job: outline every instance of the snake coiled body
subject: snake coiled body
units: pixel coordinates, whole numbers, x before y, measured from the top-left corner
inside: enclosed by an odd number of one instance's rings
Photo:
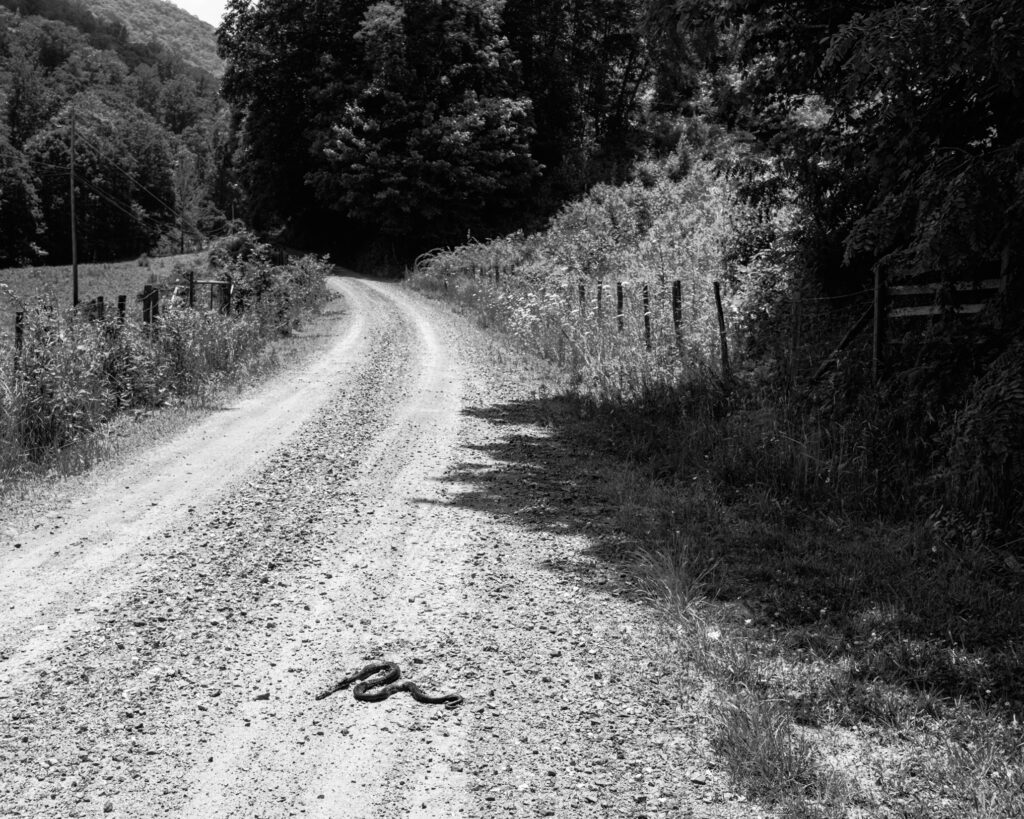
[[[451,709],[463,704],[463,698],[455,693],[436,696],[427,694],[416,683],[409,681],[398,681],[401,674],[399,664],[392,662],[377,662],[368,664],[361,669],[347,676],[330,688],[325,690],[316,696],[316,700],[321,700],[336,692],[347,688],[354,682],[353,695],[356,700],[367,702],[379,702],[401,691],[407,691],[418,702],[426,704],[442,704]]]

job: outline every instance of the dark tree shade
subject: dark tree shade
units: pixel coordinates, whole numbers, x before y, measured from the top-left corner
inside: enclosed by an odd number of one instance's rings
[[[355,38],[369,1],[357,0],[341,3],[324,0],[264,0],[257,5],[247,0],[230,0],[218,37],[220,53],[227,62],[222,93],[241,115],[238,163],[247,198],[249,215],[259,227],[280,221],[300,223],[310,219],[323,221],[323,208],[306,181],[311,174],[325,169],[327,160],[322,150],[331,135],[332,124],[358,92],[363,63],[361,49]]]
[[[33,184],[28,164],[17,150],[0,133],[0,267],[21,265],[32,261],[36,255],[36,247],[43,225],[39,199]]]
[[[318,190],[335,207],[357,222],[376,226],[384,236],[397,240],[436,244],[463,239],[468,230],[485,234],[502,225],[522,202],[536,169],[528,148],[529,101],[515,93],[513,58],[499,32],[498,2],[465,3],[460,0],[399,0],[375,4],[368,12],[356,38],[365,51],[369,82],[343,113],[327,150],[333,164],[317,176]]]
[[[1013,273],[1024,249],[1024,41],[1024,19],[1015,0],[946,0],[928,4],[886,1],[820,3],[809,0],[653,0],[647,25],[658,46],[660,74],[672,74],[671,60],[703,75],[701,92],[675,102],[681,107],[695,103],[730,129],[749,131],[779,162],[778,167],[805,212],[800,238],[810,265],[823,280],[850,286],[865,285],[879,266],[890,277],[924,276],[960,279]]]

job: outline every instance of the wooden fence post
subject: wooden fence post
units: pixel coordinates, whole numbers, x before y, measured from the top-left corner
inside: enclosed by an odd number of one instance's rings
[[[195,270],[189,270],[188,277],[188,304],[190,309],[195,307]]]
[[[24,342],[24,313],[20,311],[15,313],[14,320],[14,366],[16,370],[19,365]]]
[[[719,281],[715,281],[713,284],[717,315],[721,348],[721,359],[722,377],[727,380],[730,376],[730,369],[728,347],[724,314],[721,297],[721,290]]]
[[[602,314],[603,288],[603,280],[599,280],[596,284],[596,308],[597,316],[600,318]]]
[[[117,301],[118,319],[119,323],[124,324],[126,316],[127,296],[125,295],[119,295]]]
[[[159,290],[151,285],[148,284],[143,287],[142,299],[143,315],[143,322],[150,325],[159,313],[158,298],[159,300]]]
[[[105,318],[105,301],[103,296],[97,296],[94,301],[95,306],[94,311],[94,318],[102,322]]]
[[[885,288],[880,269],[876,265],[874,287],[873,318],[872,361],[872,381],[877,384],[883,355],[883,346],[885,334]]]
[[[624,330],[624,315],[623,311],[624,303],[623,282],[617,282],[616,286],[617,290],[617,319],[618,329],[620,332]]]
[[[645,282],[642,287],[643,312],[645,333],[645,344],[648,351],[652,350],[651,331],[651,324],[650,301],[649,285]]]
[[[232,277],[228,274],[226,276],[227,281],[225,287],[226,297],[226,315],[230,316],[232,311],[232,298],[233,284]]]
[[[672,308],[673,324],[677,337],[681,334],[682,322],[682,284],[681,280],[674,280],[672,284]]]
[[[586,286],[581,280],[578,285],[579,303],[579,310],[581,316],[585,315],[586,297]]]

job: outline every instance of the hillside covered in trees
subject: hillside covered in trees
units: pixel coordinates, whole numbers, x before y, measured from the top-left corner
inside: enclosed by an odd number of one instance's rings
[[[90,0],[89,7],[96,13],[124,21],[128,28],[130,40],[141,42],[156,41],[191,65],[200,68],[218,77],[223,73],[223,63],[217,53],[214,27],[192,15],[183,9],[166,0]]]
[[[77,133],[76,178],[80,258],[87,261],[122,258],[149,251],[163,241],[180,247],[182,230],[190,241],[223,226],[222,208],[228,190],[225,172],[229,157],[229,121],[218,95],[218,81],[209,72],[191,65],[157,41],[137,42],[123,21],[95,14],[79,0],[4,0],[0,5],[0,267],[35,262],[60,263],[70,258],[68,181],[72,119]]]
[[[63,20],[87,32],[93,32],[106,21],[124,25],[129,40],[136,43],[156,43],[191,65],[220,77],[224,65],[217,54],[214,28],[167,0],[91,0],[87,3],[70,4],[61,0],[4,0],[0,5],[23,15]]]

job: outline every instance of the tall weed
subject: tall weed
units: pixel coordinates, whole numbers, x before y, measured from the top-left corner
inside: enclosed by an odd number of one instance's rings
[[[689,374],[711,370],[718,357],[718,336],[712,281],[727,278],[726,249],[737,219],[749,217],[728,182],[703,164],[681,181],[660,180],[617,187],[599,184],[585,200],[567,206],[544,233],[530,237],[517,235],[485,244],[473,244],[423,257],[410,276],[412,285],[474,308],[483,323],[509,335],[532,352],[565,366],[580,389],[607,400],[634,399],[678,383]],[[673,311],[673,285],[679,281],[678,314]],[[738,306],[731,301],[725,306],[732,318]],[[619,312],[619,283],[623,306]]]

